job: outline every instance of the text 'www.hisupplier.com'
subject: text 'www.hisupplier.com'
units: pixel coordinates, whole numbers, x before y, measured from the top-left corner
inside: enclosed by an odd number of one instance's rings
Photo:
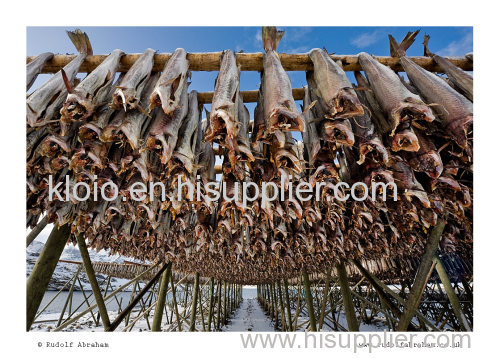
[[[469,334],[448,334],[444,333],[438,334],[395,333],[384,331],[384,333],[345,333],[341,334],[329,333],[296,333],[240,334],[241,341],[244,348],[330,348],[353,349],[354,352],[366,351],[371,352],[375,349],[386,348],[410,348],[414,349],[423,348],[471,348],[471,338]]]

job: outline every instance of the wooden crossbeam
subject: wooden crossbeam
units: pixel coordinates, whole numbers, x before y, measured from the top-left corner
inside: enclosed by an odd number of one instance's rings
[[[212,53],[188,53],[187,58],[190,62],[189,70],[193,71],[218,71],[220,67],[220,57],[223,52],[216,52]],[[283,53],[279,55],[283,68],[287,71],[303,71],[312,70],[313,66],[312,62],[307,54],[285,54]],[[237,53],[236,56],[237,63],[241,66],[242,71],[263,71],[263,53]],[[77,55],[54,55],[54,57],[46,63],[41,73],[56,73],[70,62]],[[357,55],[331,55],[330,57],[335,61],[341,60],[344,71],[362,71]],[[105,60],[108,55],[94,55],[87,57],[80,67],[79,72],[84,73],[90,72]],[[418,56],[409,58],[427,70],[442,73],[442,69],[431,58]],[[447,59],[455,65],[467,71],[473,71],[473,62],[469,59],[463,56],[461,57],[447,57]],[[135,54],[128,54],[122,57],[119,72],[127,72],[141,54],[137,53]],[[397,71],[402,72],[403,68],[399,63],[397,58],[385,56],[376,56],[375,58],[381,63],[388,66]],[[172,55],[169,53],[161,53],[154,56],[154,64],[153,71],[162,71],[166,63]],[[27,56],[26,63],[33,61],[37,56]]]

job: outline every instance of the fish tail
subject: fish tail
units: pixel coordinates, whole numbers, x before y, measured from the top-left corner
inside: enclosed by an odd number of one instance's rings
[[[390,36],[389,34],[391,58],[392,57],[398,57],[398,58],[407,56],[406,55],[406,51],[413,43],[420,30],[419,30],[412,32],[408,32],[407,34],[401,42],[402,43],[398,44],[391,34]]]
[[[86,33],[82,32],[79,28],[74,31],[66,31],[70,39],[78,51],[79,53],[83,53],[87,55],[93,55],[92,45],[91,47],[90,41]]]
[[[424,43],[423,41],[424,49],[424,56],[428,57],[432,57],[435,55],[429,51],[428,46],[428,42],[430,38],[430,36],[428,35],[424,35]]]
[[[266,52],[271,51],[276,51],[280,41],[284,34],[284,31],[277,31],[276,27],[272,26],[263,26],[262,29],[262,40],[264,49]]]

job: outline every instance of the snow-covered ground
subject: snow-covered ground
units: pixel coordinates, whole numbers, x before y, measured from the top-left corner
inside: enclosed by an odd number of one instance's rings
[[[274,322],[271,321],[259,304],[256,298],[248,298],[243,300],[239,308],[230,316],[228,325],[222,327],[222,331],[231,332],[274,332]],[[102,320],[97,328],[90,312],[63,330],[65,332],[103,332]],[[36,321],[40,322],[33,325],[31,331],[36,332],[49,332],[53,330],[61,313],[47,313],[40,316]],[[371,324],[361,323],[360,327],[360,331],[381,331],[388,329],[383,314],[373,318]],[[154,314],[154,308],[149,312],[147,320],[144,315],[132,328],[132,332],[140,332],[151,331],[150,327]],[[307,325],[308,317],[299,316],[297,320],[298,331],[304,331]],[[138,305],[131,315],[129,324],[141,313]],[[345,316],[342,311],[338,321],[343,327],[347,327]],[[162,329],[166,330],[171,324],[164,315],[162,322]],[[109,317],[112,322],[118,315],[118,311],[108,311]],[[202,324],[199,320],[195,326],[198,331],[202,331]],[[122,331],[125,327],[124,320],[115,331]],[[325,324],[322,331],[332,331],[332,328]],[[187,331],[187,325],[184,323],[183,331]],[[97,308],[94,313],[95,318],[97,314]],[[292,317],[295,317],[295,312],[292,312]],[[168,314],[170,318],[170,310]],[[328,324],[333,325],[327,321]]]
[[[59,262],[57,265],[48,287],[49,290],[59,290],[76,272],[78,265],[69,263]],[[45,236],[34,240],[26,250],[26,279],[28,278],[43,248],[46,238]],[[91,261],[96,262],[106,262],[121,263],[125,260],[132,261],[136,260],[118,255],[110,255],[106,250],[97,251],[88,249]],[[77,246],[70,245],[66,245],[60,259],[62,260],[82,262],[80,252]],[[80,277],[84,290],[91,290],[91,288],[84,270],[81,270]],[[130,280],[112,278],[113,287],[119,287]],[[97,278],[99,282],[105,279],[105,276],[97,274]],[[78,283],[74,290],[80,290]],[[132,286],[128,288],[131,290]]]

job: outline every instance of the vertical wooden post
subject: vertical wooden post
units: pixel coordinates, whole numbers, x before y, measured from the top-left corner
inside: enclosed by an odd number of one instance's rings
[[[278,316],[278,307],[276,287],[275,283],[273,283],[271,287],[272,287],[273,303],[273,307],[275,314],[275,323],[274,327],[275,331],[277,330],[279,317]]]
[[[217,302],[218,306],[217,313],[217,330],[220,330],[221,306],[221,288],[222,290],[220,279],[218,282],[218,288],[217,290],[218,294],[218,298]]]
[[[209,333],[211,331],[211,327],[213,312],[214,312],[213,308],[214,292],[214,279],[212,276],[210,279],[210,286],[209,290],[210,294],[209,304],[208,321],[208,329]]]
[[[280,303],[280,307],[282,323],[282,331],[286,331],[287,329],[285,316],[283,300],[280,280],[278,280],[276,284],[277,284],[278,288],[278,294]]]
[[[224,310],[223,323],[225,326],[227,319],[227,312],[228,294],[228,286],[226,281],[224,281]]]
[[[445,222],[439,218],[436,224],[432,230],[429,236],[414,282],[404,306],[403,312],[396,328],[396,331],[406,331],[417,308],[420,302],[424,289],[426,285],[432,269],[434,265],[434,257],[443,231],[445,226]]]
[[[197,271],[195,275],[195,280],[193,290],[193,297],[192,304],[191,317],[189,330],[190,332],[194,332],[195,328],[196,318],[197,305],[199,292],[199,274]]]
[[[317,332],[316,321],[314,312],[313,301],[311,292],[310,287],[310,283],[308,274],[305,270],[303,273],[303,277],[304,285],[306,296],[306,302],[307,302],[309,318],[311,330],[313,332]]]
[[[173,280],[173,275],[170,276],[170,281],[172,288],[172,305],[173,305],[176,317],[176,321],[178,326],[178,331],[181,332],[182,330],[182,325],[181,323],[179,314],[178,309],[176,297],[176,287]]]
[[[341,263],[336,263],[336,268],[344,306],[345,313],[348,325],[349,331],[359,331],[359,327],[357,321],[351,293],[348,280],[347,273],[344,262],[339,262]]]
[[[167,268],[162,277],[162,279],[159,292],[153,320],[152,329],[153,332],[161,332],[161,325],[166,299],[167,292],[171,274],[172,263],[170,262],[167,267]]]
[[[129,303],[132,302],[133,299],[135,295],[136,290],[139,284],[139,280],[138,280],[134,282],[133,288],[131,294],[130,293]],[[125,319],[125,326],[128,326],[131,312],[129,312]],[[136,271],[136,275],[138,275],[140,271],[140,267],[139,265]]]
[[[327,299],[328,297],[329,287],[331,275],[330,274],[330,268],[327,269],[326,275],[325,286],[324,284],[322,303],[320,316],[318,324],[318,330],[321,330],[323,325],[325,313]]]
[[[42,301],[44,295],[59,259],[63,251],[71,232],[70,224],[66,224],[58,228],[55,225],[41,252],[26,283],[26,297],[27,301],[26,306],[26,331],[29,331]]]
[[[291,315],[291,308],[290,304],[289,291],[288,282],[286,278],[282,281],[284,282],[285,298],[286,305],[287,309],[288,327],[288,331],[291,332],[293,331],[293,327]]]
[[[102,318],[102,322],[105,330],[109,327],[110,323],[107,311],[106,306],[101,293],[90,258],[84,238],[82,234],[76,234],[77,241],[84,266],[97,304],[100,315]]]
[[[447,295],[450,301],[456,317],[463,331],[471,331],[469,324],[463,312],[458,298],[452,286],[448,276],[444,267],[441,261],[437,255],[435,255],[434,260],[436,264],[436,269],[438,273]]]

